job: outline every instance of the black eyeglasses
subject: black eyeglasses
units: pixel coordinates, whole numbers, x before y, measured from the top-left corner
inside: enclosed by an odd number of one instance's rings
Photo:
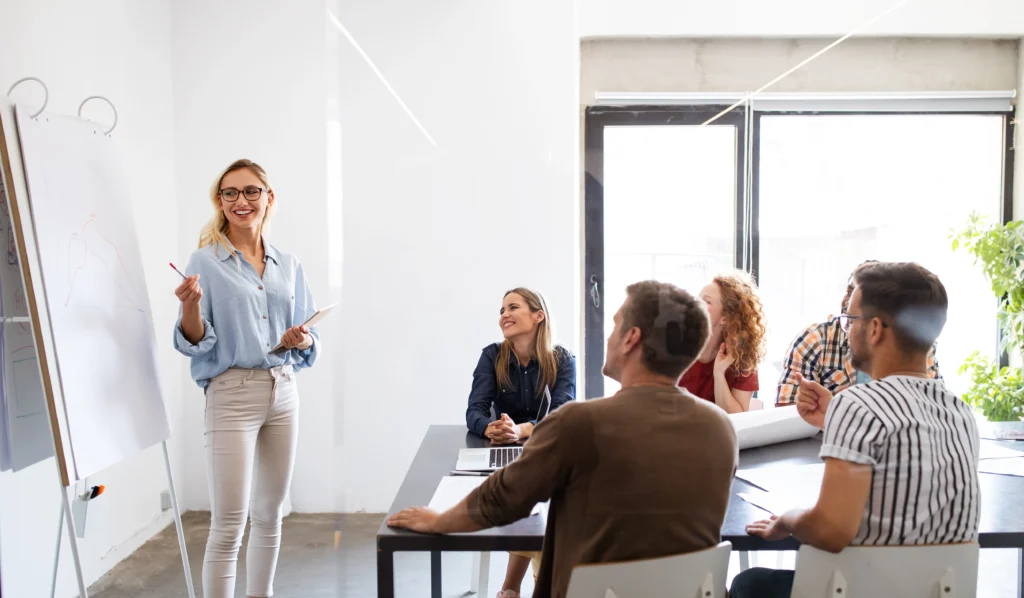
[[[223,200],[230,203],[238,200],[240,195],[244,196],[246,200],[253,202],[257,201],[261,198],[263,193],[266,189],[254,186],[247,186],[242,190],[232,187],[220,189],[219,194]]]
[[[875,316],[862,315],[858,316],[844,313],[837,317],[841,328],[845,333],[849,332],[852,322],[858,320],[867,319],[871,319]],[[883,327],[888,327],[888,323],[881,321]]]

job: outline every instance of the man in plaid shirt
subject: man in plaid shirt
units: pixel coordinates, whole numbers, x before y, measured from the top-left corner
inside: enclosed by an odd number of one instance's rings
[[[868,381],[863,375],[856,372],[851,363],[847,336],[842,326],[842,318],[834,317],[825,322],[811,326],[797,337],[790,346],[783,364],[783,370],[778,386],[776,406],[796,405],[798,386],[795,379],[797,372],[806,379],[814,381],[822,385],[834,395],[855,384]],[[928,355],[928,371],[932,378],[940,378],[934,345]],[[841,308],[845,315],[853,290],[853,274],[851,274]],[[866,264],[875,263],[875,259],[861,264],[858,268]]]

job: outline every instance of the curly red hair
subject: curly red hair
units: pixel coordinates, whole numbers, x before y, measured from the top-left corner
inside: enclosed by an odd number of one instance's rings
[[[716,276],[713,281],[719,288],[722,298],[722,312],[725,322],[723,338],[728,354],[734,357],[733,367],[740,375],[745,376],[754,373],[767,353],[767,331],[766,320],[756,284],[747,272],[737,271],[732,273]]]

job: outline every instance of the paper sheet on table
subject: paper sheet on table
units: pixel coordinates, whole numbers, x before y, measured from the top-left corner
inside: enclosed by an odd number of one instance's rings
[[[483,476],[447,476],[442,478],[429,504],[429,508],[438,512],[443,512],[456,506],[488,478]],[[540,514],[541,504],[534,506],[531,515]]]
[[[813,507],[817,499],[813,498],[809,499],[790,494],[758,492],[752,492],[746,493],[742,492],[738,494],[742,499],[751,504],[774,515],[778,516],[788,511],[799,508],[807,509]]]
[[[791,494],[799,496],[804,495],[810,496],[812,501],[816,499],[819,493],[824,472],[824,463],[812,463],[796,465],[771,465],[763,467],[737,470],[736,477],[770,493]]]
[[[1002,459],[987,459],[979,462],[979,473],[985,473],[1024,477],[1024,459],[1020,458],[1006,458]]]
[[[1020,457],[1024,457],[1024,452],[1017,451],[1000,445],[987,442],[982,442],[979,458],[983,460],[990,459],[1015,458]]]
[[[728,415],[737,433],[738,445],[740,450],[811,437],[821,430],[805,422],[799,415],[795,407],[781,407],[772,409],[753,411]]]
[[[979,430],[981,438],[991,440],[1010,440],[1019,441],[1024,440],[1024,430],[1016,429],[1009,429],[1000,427],[996,427],[988,422],[983,420],[979,422]]]
[[[739,493],[740,497],[752,504],[775,515],[779,515],[795,508],[811,508],[815,503],[819,495],[824,471],[824,463],[812,463],[796,465],[772,465],[764,467],[737,470],[736,477],[762,489]]]

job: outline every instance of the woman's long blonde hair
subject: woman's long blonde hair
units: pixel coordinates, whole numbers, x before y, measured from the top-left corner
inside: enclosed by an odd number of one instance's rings
[[[217,245],[219,250],[222,246],[230,255],[232,252],[231,245],[227,237],[230,226],[221,208],[220,187],[224,177],[229,173],[238,170],[247,169],[257,176],[266,188],[266,193],[272,193],[272,187],[264,169],[253,161],[246,159],[239,159],[227,167],[215,180],[210,191],[210,197],[214,210],[214,215],[203,228],[200,234],[198,247],[202,248],[211,245]],[[274,204],[270,203],[267,208],[263,219],[260,224],[260,230],[261,234],[268,225],[274,209]]]
[[[553,389],[557,376],[558,362],[553,341],[553,335],[551,317],[543,297],[540,293],[526,288],[519,287],[506,292],[503,298],[513,293],[519,294],[524,300],[531,313],[543,312],[544,318],[538,323],[533,345],[531,349],[533,358],[537,360],[540,368],[540,382],[537,387],[537,395],[541,394],[545,385]],[[510,362],[514,352],[511,340],[505,339],[501,344],[496,364],[496,374],[499,387],[506,390],[512,388],[511,379],[509,373]]]
[[[741,375],[749,375],[756,371],[767,352],[767,327],[762,305],[755,281],[748,273],[740,271],[716,276],[713,280],[720,289],[722,300],[722,313],[725,318],[724,341],[728,355],[734,356],[733,368]]]

